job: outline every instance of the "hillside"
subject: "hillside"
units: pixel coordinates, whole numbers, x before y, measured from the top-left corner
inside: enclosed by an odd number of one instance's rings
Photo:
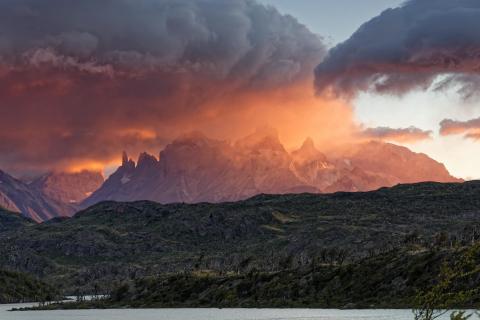
[[[412,308],[417,305],[420,293],[429,292],[445,274],[441,272],[447,268],[453,274],[448,285],[448,295],[456,295],[463,298],[452,303],[450,307],[480,308],[480,300],[478,287],[480,247],[478,245],[457,248],[422,250],[414,246],[408,246],[401,250],[394,250],[346,264],[326,264],[315,258],[310,264],[300,267],[273,272],[253,270],[247,273],[217,273],[204,271],[184,272],[173,275],[163,275],[151,276],[118,283],[112,291],[110,297],[104,300],[71,304],[49,305],[46,309],[81,308],[193,308],[201,307],[248,308],[283,308],[288,307],[315,308]],[[459,263],[466,260],[467,264]]]
[[[0,206],[0,232],[13,231],[27,226],[31,226],[35,224],[34,221],[29,219],[22,216],[18,213],[9,211],[4,209]]]
[[[59,291],[55,289],[51,286],[28,275],[22,273],[0,270],[0,303],[11,303],[35,301],[56,301],[60,296]]]
[[[215,274],[189,273],[172,276],[142,278],[130,284],[120,285],[114,290],[111,299],[105,303],[110,306],[155,307],[286,307],[349,308],[406,308],[411,307],[417,291],[430,286],[439,272],[440,262],[447,252],[427,252],[415,254],[407,251],[397,252],[392,251],[378,256],[342,266],[335,266],[315,263],[299,268],[270,273],[254,271],[246,274],[219,275]]]
[[[453,184],[426,183],[398,186],[365,193],[340,193],[324,195],[308,194],[286,195],[262,195],[240,202],[216,204],[177,204],[163,205],[147,201],[128,203],[105,202],[84,210],[70,219],[53,220],[40,225],[28,225],[15,232],[0,232],[0,239],[5,245],[0,248],[0,265],[35,274],[68,290],[78,288],[91,293],[95,287],[108,291],[117,280],[134,279],[154,274],[201,270],[247,273],[254,269],[271,272],[308,265],[314,259],[335,264],[354,261],[414,244],[427,248],[439,246],[448,247],[457,244],[467,244],[479,238],[480,206],[480,181]]]

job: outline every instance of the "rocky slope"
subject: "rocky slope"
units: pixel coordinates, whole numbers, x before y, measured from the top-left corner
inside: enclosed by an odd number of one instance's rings
[[[70,205],[62,203],[46,197],[37,190],[26,183],[14,178],[1,170],[0,172],[0,206],[10,211],[18,212],[27,217],[35,221],[40,222],[68,213],[72,214],[76,209]]]
[[[29,218],[37,222],[42,222],[57,217],[71,216],[77,211],[79,203],[87,197],[103,183],[103,176],[99,173],[90,172],[72,173],[49,173],[31,182],[25,182],[15,178],[0,170],[0,206],[10,211],[20,213],[25,217]]]
[[[83,208],[106,200],[125,201],[148,200],[164,203],[186,202],[188,203],[234,201],[245,199],[257,194],[279,194],[309,192],[362,191],[372,190],[385,186],[392,186],[399,183],[409,183],[425,181],[455,182],[459,180],[451,176],[443,165],[422,154],[415,153],[406,148],[382,142],[373,142],[351,146],[341,153],[328,157],[317,149],[310,138],[299,149],[290,153],[283,147],[275,130],[263,129],[232,144],[224,141],[213,140],[197,132],[180,137],[167,146],[160,154],[159,159],[145,153],[141,155],[136,163],[124,154],[122,166],[96,191],[82,203]]]
[[[60,172],[52,172],[39,177],[29,184],[33,188],[48,198],[61,203],[77,205],[89,196],[103,184],[104,180],[103,176],[100,172],[86,171],[82,171],[74,173]]]

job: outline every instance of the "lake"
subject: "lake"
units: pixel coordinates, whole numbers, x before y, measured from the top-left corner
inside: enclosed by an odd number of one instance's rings
[[[314,309],[125,309],[103,310],[73,310],[18,312],[9,312],[8,310],[14,307],[30,306],[33,304],[13,304],[9,305],[0,305],[0,320],[9,320],[94,320],[350,320],[354,319],[369,320],[413,320],[413,313],[409,310],[336,310]],[[450,319],[446,316],[441,319]]]

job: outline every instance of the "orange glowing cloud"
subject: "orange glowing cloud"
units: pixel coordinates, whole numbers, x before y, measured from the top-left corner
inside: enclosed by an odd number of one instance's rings
[[[9,12],[12,18],[8,21],[0,19],[0,29],[10,31],[0,36],[0,168],[19,173],[55,170],[79,171],[84,170],[98,170],[118,164],[122,150],[134,155],[145,151],[156,154],[168,143],[185,132],[198,130],[213,138],[235,140],[262,126],[275,127],[287,148],[297,148],[306,137],[311,137],[322,150],[368,137],[405,142],[426,138],[430,133],[408,129],[372,130],[364,132],[354,120],[353,109],[348,101],[327,99],[315,96],[313,70],[325,57],[326,49],[321,39],[292,17],[281,15],[276,9],[246,0],[233,1],[155,0],[166,6],[156,6],[153,1],[141,0],[134,2],[105,2],[94,0],[75,1],[68,6],[58,0],[24,0],[23,4],[28,10],[18,13],[11,3],[0,3],[0,12]],[[5,39],[13,46],[2,46]]]
[[[0,168],[19,173],[64,170],[98,169],[112,164],[123,150],[133,154],[145,151],[157,153],[165,144],[184,132],[197,129],[220,138],[233,139],[258,125],[269,124],[278,128],[286,140],[297,143],[302,133],[322,137],[326,131],[339,132],[341,127],[346,132],[351,124],[351,111],[340,105],[339,113],[334,115],[328,104],[314,98],[312,91],[312,69],[325,57],[326,50],[321,39],[292,17],[282,15],[275,9],[250,1],[207,1],[141,0],[134,2],[106,2],[91,0],[71,2],[68,6],[57,0],[24,0],[20,11],[14,3],[0,3],[0,12],[8,14],[9,19],[0,19],[0,29],[10,31],[0,34]]]

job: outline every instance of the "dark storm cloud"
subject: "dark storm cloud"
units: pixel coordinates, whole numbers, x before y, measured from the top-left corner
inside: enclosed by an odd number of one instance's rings
[[[310,72],[313,63],[321,58],[323,47],[318,39],[292,17],[280,15],[275,9],[265,7],[249,0],[107,0],[103,1],[91,0],[47,0],[43,1],[29,0],[7,1],[0,2],[0,53],[4,61],[30,63],[36,66],[44,64],[87,71],[96,67],[121,71],[147,72],[157,69],[180,72],[201,72],[220,79],[238,78],[250,84],[254,83],[265,84],[292,81]]]
[[[0,155],[0,167],[42,169],[73,161],[92,160],[105,161],[129,146],[137,151],[160,143],[178,131],[189,129],[207,118],[212,118],[228,109],[238,109],[243,107],[235,103],[239,95],[282,90],[306,81],[326,52],[321,40],[292,17],[279,14],[274,8],[266,7],[249,0],[41,0],[6,0],[0,2]]]
[[[381,93],[401,94],[414,89],[427,89],[431,87],[438,90],[453,86],[466,98],[471,97],[479,87],[480,57],[480,0],[410,0],[400,7],[387,10],[363,25],[346,41],[332,49],[325,60],[316,68],[316,89],[321,94],[330,94],[351,97],[359,91],[373,91]]]

